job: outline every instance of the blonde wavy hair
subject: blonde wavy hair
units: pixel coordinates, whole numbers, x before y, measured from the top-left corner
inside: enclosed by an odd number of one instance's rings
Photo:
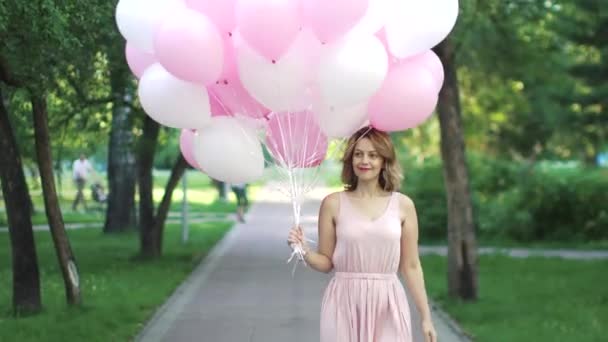
[[[403,178],[401,167],[396,158],[396,154],[395,149],[389,134],[378,130],[372,127],[363,127],[353,134],[349,139],[342,160],[343,165],[341,178],[346,191],[352,191],[356,189],[357,185],[357,177],[355,174],[352,162],[356,144],[363,138],[368,138],[371,142],[378,153],[383,159],[383,164],[379,179],[379,183],[383,190],[390,192],[397,191],[400,189],[401,182]]]

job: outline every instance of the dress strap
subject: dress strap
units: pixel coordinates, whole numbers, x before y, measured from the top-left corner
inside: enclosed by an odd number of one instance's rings
[[[342,191],[339,193],[340,195],[339,211],[340,213],[347,212],[352,209],[348,196],[345,191]]]

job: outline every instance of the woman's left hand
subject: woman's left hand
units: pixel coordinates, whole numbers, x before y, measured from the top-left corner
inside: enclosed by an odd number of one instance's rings
[[[433,325],[432,321],[429,319],[428,320],[424,320],[421,322],[422,326],[422,330],[425,340],[425,342],[437,342],[437,334]]]

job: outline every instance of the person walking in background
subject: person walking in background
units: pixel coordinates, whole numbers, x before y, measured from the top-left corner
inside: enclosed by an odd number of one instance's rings
[[[72,205],[72,209],[76,211],[78,204],[82,202],[84,209],[87,210],[86,202],[84,194],[84,189],[90,173],[94,170],[85,155],[81,153],[79,159],[75,160],[73,164],[73,178],[75,182],[77,189],[76,196]]]
[[[248,205],[247,190],[247,183],[231,183],[231,188],[236,197],[237,201],[237,207],[236,212],[238,221],[242,223],[245,222],[244,216],[246,209]]]
[[[436,342],[437,338],[431,317],[418,250],[418,227],[416,210],[412,200],[399,192],[402,174],[390,136],[371,127],[364,127],[350,137],[343,159],[342,179],[346,190],[331,194],[322,201],[318,219],[318,249],[314,250],[309,247],[300,226],[290,229],[287,241],[289,245],[298,244],[302,247],[306,264],[315,270],[326,273],[336,271],[325,291],[321,306],[320,342],[413,342],[409,304],[405,291],[398,278],[399,272],[404,277],[421,317],[422,330],[426,342]]]

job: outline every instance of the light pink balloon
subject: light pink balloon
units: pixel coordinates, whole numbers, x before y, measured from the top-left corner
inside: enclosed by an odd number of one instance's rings
[[[368,108],[371,126],[383,131],[399,131],[415,127],[425,121],[433,112],[438,100],[438,94],[435,81],[431,72],[419,63],[410,62],[394,66],[389,72],[380,90],[371,99]]]
[[[215,116],[240,114],[255,118],[259,118],[263,117],[271,111],[266,108],[253,98],[245,89],[239,77],[234,47],[232,43],[232,37],[228,37],[225,41],[224,47],[225,55],[224,65],[222,73],[218,81],[208,86],[212,114]]]
[[[239,31],[245,41],[255,50],[263,56],[271,60],[278,60],[288,49],[294,40],[301,28],[302,24],[298,0],[275,0],[271,1],[263,0],[238,0],[236,8],[236,14]]]
[[[376,34],[385,47],[387,52],[389,52],[389,65],[392,67],[402,64],[413,63],[428,69],[432,74],[436,84],[437,92],[440,91],[444,81],[444,72],[443,65],[440,59],[433,50],[428,50],[412,57],[402,58],[398,58],[391,54],[389,49],[385,30],[383,29]]]
[[[143,74],[147,68],[157,62],[155,56],[151,54],[143,52],[132,46],[131,44],[127,43],[125,47],[125,52],[127,63],[130,69],[135,76],[139,79]]]
[[[318,38],[324,43],[328,43],[337,39],[345,34],[359,22],[363,17],[368,9],[368,5],[369,0],[304,0],[302,3],[302,8],[305,20],[312,28]]]
[[[186,0],[187,5],[191,8],[196,10],[210,18],[213,23],[217,26],[224,37],[228,32],[232,32],[236,25],[235,7],[237,0]]]
[[[328,144],[327,138],[322,132],[316,122],[312,112],[308,111],[297,112],[273,113],[269,119],[266,140],[266,144],[274,157],[280,166],[288,168],[305,168],[318,166],[325,158],[327,152]]]
[[[219,77],[222,71],[224,58],[223,43],[219,31],[207,17],[200,13],[189,9],[184,9],[176,12],[162,23],[156,34],[155,43],[155,51],[158,58],[163,67],[175,76],[183,80],[195,83],[208,84],[215,82]]]
[[[195,131],[188,129],[182,129],[180,135],[179,143],[181,152],[184,158],[188,163],[191,166],[196,169],[202,170],[196,160],[194,156],[194,141]]]
[[[398,60],[393,64],[397,65],[410,63],[418,65],[425,68],[431,72],[435,81],[437,92],[439,92],[443,84],[444,80],[444,71],[442,63],[439,57],[431,50],[428,50],[420,54],[413,56],[409,58]]]
[[[227,108],[221,101],[217,95],[215,94],[213,90],[209,88],[208,90],[210,103],[211,115],[212,117],[223,116],[232,116],[234,113]]]

